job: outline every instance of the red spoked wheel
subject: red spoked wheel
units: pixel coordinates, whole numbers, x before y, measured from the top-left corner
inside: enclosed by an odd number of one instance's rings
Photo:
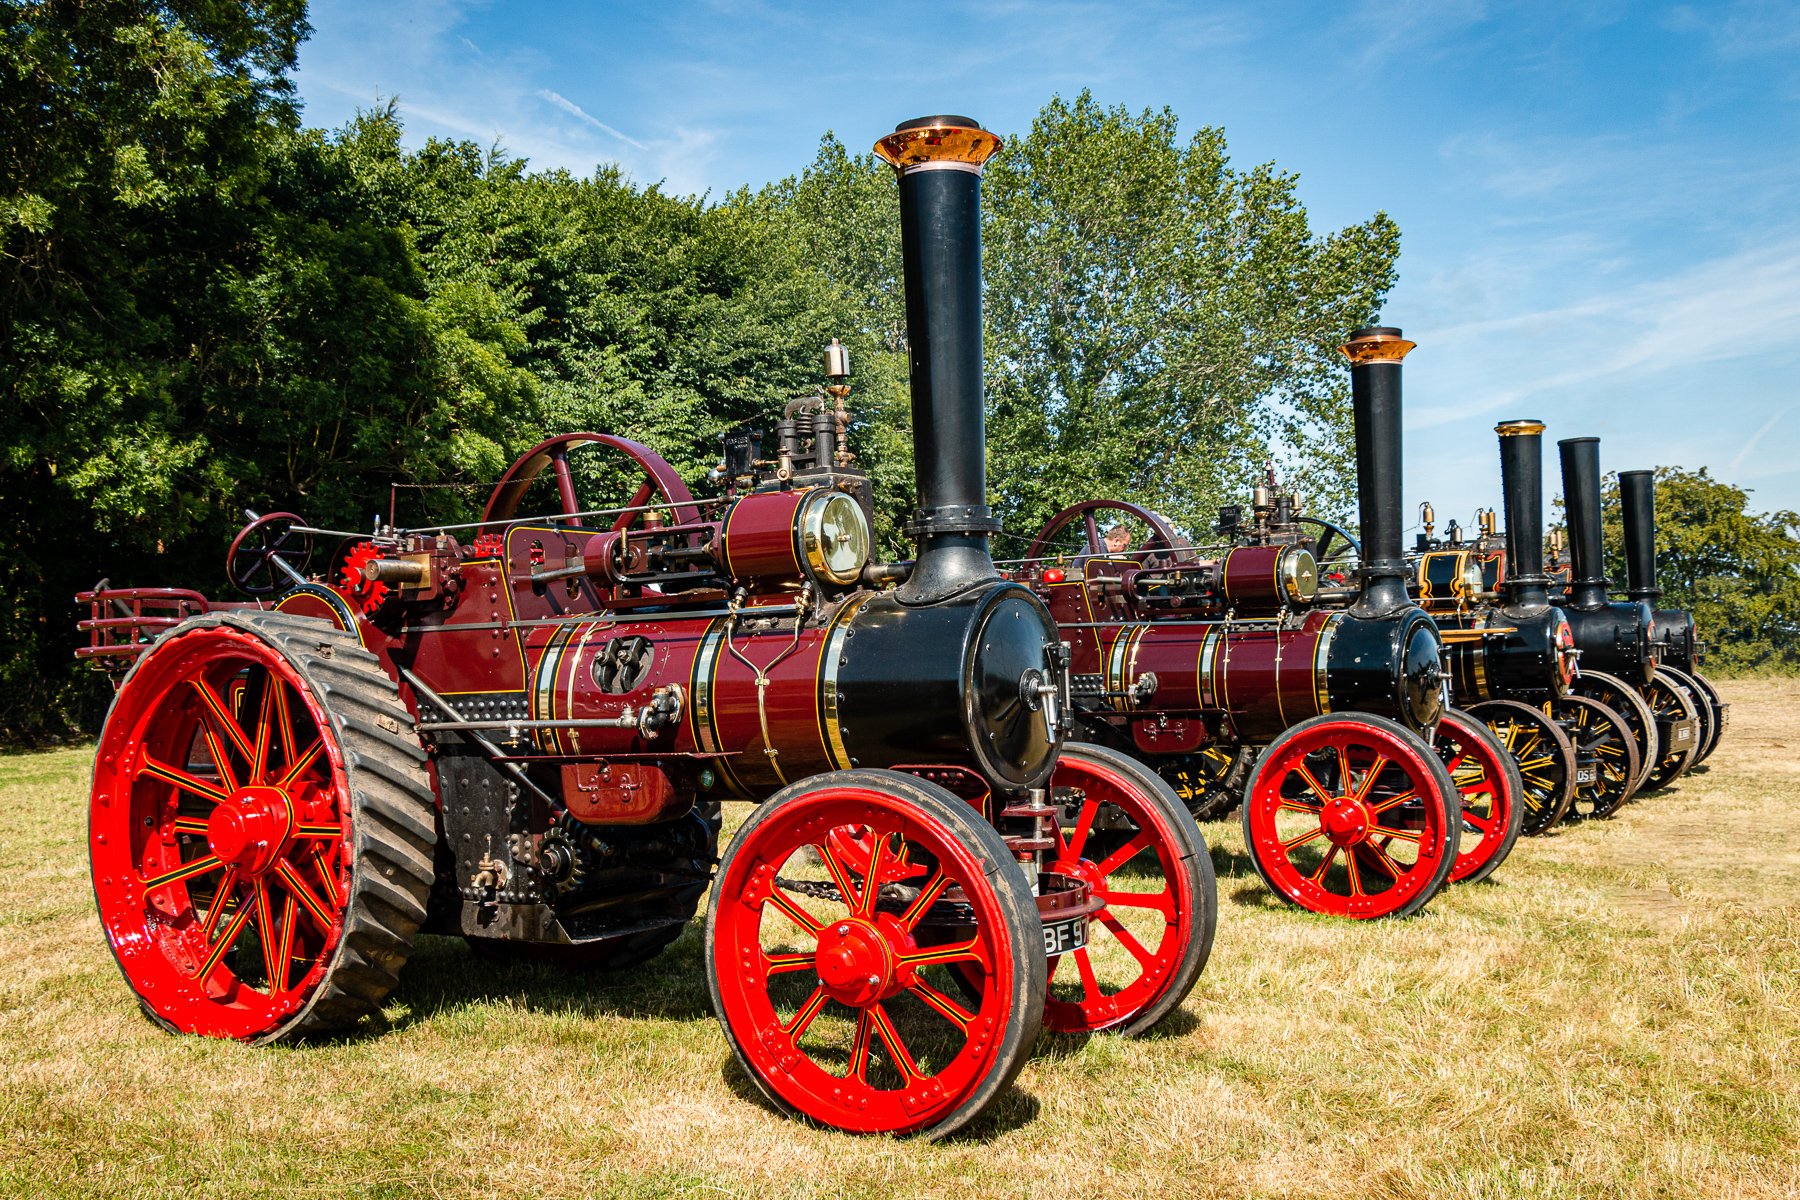
[[[889,771],[857,770],[821,775],[790,786],[763,804],[739,829],[723,858],[709,906],[705,943],[713,1006],[733,1051],[748,1074],[778,1108],[849,1132],[942,1135],[971,1121],[1009,1084],[1025,1060],[1042,1024],[1046,972],[1042,928],[1032,890],[997,833],[969,804],[934,784]],[[863,875],[850,870],[851,844],[869,847]],[[952,973],[965,966],[974,982],[974,997],[962,995]]]
[[[1518,767],[1500,743],[1481,721],[1458,709],[1449,708],[1437,728],[1434,745],[1461,797],[1462,833],[1459,850],[1450,875],[1450,883],[1477,882],[1490,876],[1511,853],[1522,830],[1524,811],[1520,798],[1524,788]]]
[[[434,816],[422,749],[405,733],[411,720],[377,661],[352,638],[319,622],[268,612],[200,616],[170,632],[142,658],[121,686],[98,750],[90,812],[90,846],[96,901],[104,931],[127,981],[151,1016],[174,1031],[265,1041],[348,1024],[375,1007],[392,987],[420,921],[431,882]],[[347,723],[336,715],[348,705],[359,720]]]
[[[1051,781],[1056,796],[1073,800],[1065,811],[1070,826],[1059,831],[1059,843],[1047,868],[1081,880],[1104,904],[1091,919],[1088,945],[1051,961],[1045,1026],[1055,1032],[1082,1033],[1109,1030],[1132,1036],[1147,1031],[1182,1002],[1203,970],[1211,949],[1217,918],[1216,884],[1210,854],[1196,823],[1171,788],[1147,768],[1119,752],[1098,746],[1066,743]]]
[[[1262,752],[1248,782],[1242,820],[1246,843],[1257,872],[1285,901],[1313,912],[1360,919],[1409,915],[1418,911],[1445,885],[1458,852],[1461,825],[1459,794],[1442,761],[1423,741],[1395,722],[1362,713],[1317,716],[1288,729]]]

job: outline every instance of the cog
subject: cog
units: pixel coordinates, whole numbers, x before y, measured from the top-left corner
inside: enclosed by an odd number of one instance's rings
[[[383,557],[381,548],[374,543],[365,541],[357,544],[347,555],[341,570],[340,589],[355,601],[364,615],[372,614],[382,606],[391,590],[386,582],[367,578],[363,570],[368,563]]]
[[[475,559],[500,558],[504,552],[504,541],[500,535],[489,532],[484,532],[476,537],[470,546],[471,558]]]

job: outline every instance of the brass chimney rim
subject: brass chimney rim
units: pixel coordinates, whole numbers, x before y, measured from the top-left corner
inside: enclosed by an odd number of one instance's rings
[[[920,170],[949,169],[980,173],[984,164],[1004,146],[1003,139],[965,116],[935,116],[904,122],[891,134],[878,140],[873,151],[902,174]]]
[[[1545,423],[1536,419],[1519,419],[1502,422],[1495,427],[1495,433],[1502,437],[1535,435],[1542,434],[1546,427]]]
[[[1374,362],[1400,362],[1417,344],[1403,337],[1399,327],[1370,326],[1353,331],[1339,350],[1353,365]]]

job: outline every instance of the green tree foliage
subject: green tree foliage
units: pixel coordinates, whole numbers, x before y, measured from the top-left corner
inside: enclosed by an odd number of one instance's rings
[[[1800,667],[1800,514],[1788,511],[1754,514],[1748,509],[1749,492],[1713,478],[1705,467],[1693,472],[1674,466],[1656,472],[1657,562],[1659,585],[1664,589],[1658,607],[1690,610],[1708,650],[1706,669],[1715,675],[1748,670],[1792,671]],[[1609,578],[1618,586],[1626,579],[1622,517],[1616,476],[1608,476],[1602,493]]]

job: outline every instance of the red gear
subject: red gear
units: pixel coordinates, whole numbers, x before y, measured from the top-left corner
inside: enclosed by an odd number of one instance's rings
[[[471,544],[471,558],[476,559],[499,558],[504,555],[504,541],[500,535],[488,531],[477,536]]]
[[[383,557],[382,549],[374,543],[365,541],[357,544],[346,557],[341,570],[340,589],[356,602],[364,615],[372,614],[382,606],[391,590],[386,582],[368,579],[363,568],[370,562]]]

